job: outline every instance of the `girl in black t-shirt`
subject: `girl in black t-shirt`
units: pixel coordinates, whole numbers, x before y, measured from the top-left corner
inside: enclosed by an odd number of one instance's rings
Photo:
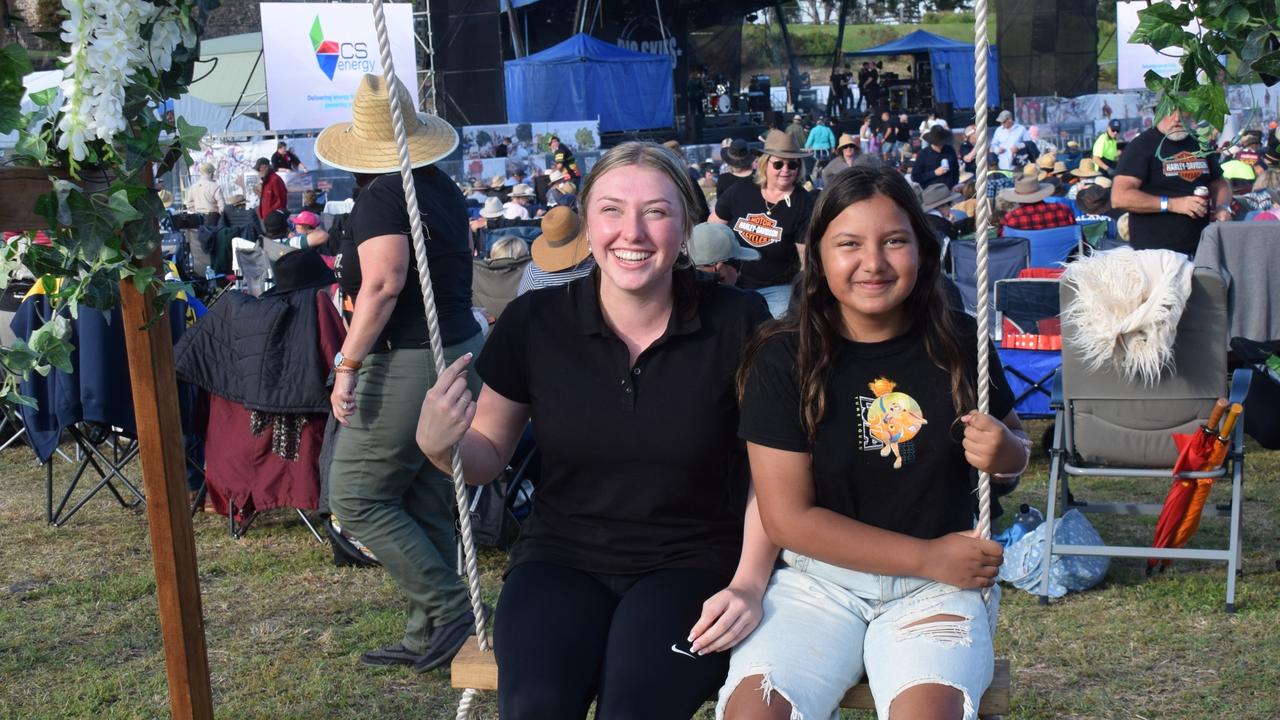
[[[718,710],[730,717],[831,717],[844,694],[866,671],[880,718],[924,717],[971,717],[992,676],[994,608],[985,605],[979,589],[992,586],[1003,556],[999,543],[974,537],[970,466],[1009,479],[1022,471],[1030,454],[1001,371],[992,351],[991,415],[975,412],[975,323],[952,310],[940,276],[939,245],[905,179],[893,169],[856,167],[839,175],[817,202],[806,245],[807,259],[792,315],[762,332],[748,349],[740,375],[741,409],[740,436],[746,440],[761,516],[770,538],[784,550],[766,592],[762,625],[734,651]]]
[[[699,193],[673,154],[653,143],[623,143],[603,155],[582,186],[583,227],[597,270],[565,286],[531,291],[506,306],[475,366],[485,385],[474,403],[464,383],[466,360],[451,365],[427,396],[417,434],[420,448],[441,470],[451,467],[451,447],[457,442],[467,481],[485,484],[502,472],[530,418],[542,462],[536,500],[512,552],[494,623],[496,659],[501,677],[498,712],[504,720],[583,719],[594,699],[599,717],[687,720],[722,683],[728,663],[726,650],[748,635],[759,620],[759,601],[776,557],[749,499],[744,451],[734,432],[738,414],[733,378],[742,348],[768,311],[756,294],[696,280],[684,250]]]

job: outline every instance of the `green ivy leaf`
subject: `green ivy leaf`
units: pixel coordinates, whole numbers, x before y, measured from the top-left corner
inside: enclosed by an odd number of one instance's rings
[[[135,287],[140,294],[144,294],[154,279],[155,273],[155,268],[147,266],[135,268],[132,275],[132,280]]]
[[[0,133],[8,133],[23,126],[23,115],[21,111],[21,100],[26,90],[21,79],[33,70],[27,51],[20,45],[11,42],[0,49]]]
[[[20,338],[16,338],[8,347],[0,347],[0,365],[13,374],[24,375],[35,367],[39,359],[39,354],[30,348],[27,342]]]
[[[118,274],[115,280],[107,274],[101,273],[87,277],[81,287],[81,300],[82,304],[101,310],[111,310],[119,301]]]
[[[115,228],[120,229],[124,227],[126,223],[138,220],[144,216],[130,203],[128,191],[122,189],[110,194],[107,204],[113,216]]]
[[[24,395],[15,390],[11,390],[4,395],[4,400],[8,403],[28,407],[33,409],[38,408],[38,403],[34,398]]]
[[[1280,75],[1280,50],[1263,55],[1252,62],[1251,69],[1256,72],[1263,74],[1274,75]]]
[[[61,247],[31,244],[23,255],[23,264],[34,276],[42,278],[53,276],[55,277],[65,275],[69,264],[67,257]]]
[[[178,136],[180,144],[184,152],[192,152],[199,151],[200,147],[200,141],[207,133],[207,128],[200,126],[190,124],[182,117],[178,117],[177,122]]]
[[[1246,24],[1250,18],[1250,13],[1248,8],[1241,4],[1236,4],[1229,8],[1226,13],[1225,18],[1228,29],[1237,29]]]
[[[1181,27],[1187,25],[1194,17],[1192,10],[1188,7],[1180,5],[1175,7],[1167,4],[1154,4],[1138,12],[1140,20],[1145,20],[1148,16],[1160,22]]]

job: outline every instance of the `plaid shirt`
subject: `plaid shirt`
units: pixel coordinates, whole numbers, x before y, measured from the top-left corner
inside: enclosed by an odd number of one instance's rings
[[[1009,175],[1002,172],[994,171],[988,172],[987,183],[987,196],[990,198],[996,198],[999,193],[1006,189],[1012,189],[1014,186],[1014,179]]]
[[[1023,230],[1040,230],[1065,226],[1075,225],[1075,218],[1071,210],[1067,205],[1059,203],[1049,203],[1042,201],[1023,205],[1007,213],[1000,224],[1008,228]]]

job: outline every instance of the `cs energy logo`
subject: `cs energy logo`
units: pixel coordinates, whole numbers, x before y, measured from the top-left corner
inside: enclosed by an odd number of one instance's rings
[[[367,44],[363,42],[342,42],[325,39],[318,15],[314,19],[309,36],[320,68],[331,81],[337,71],[355,71],[366,73],[374,71],[374,63],[368,59],[368,51]]]

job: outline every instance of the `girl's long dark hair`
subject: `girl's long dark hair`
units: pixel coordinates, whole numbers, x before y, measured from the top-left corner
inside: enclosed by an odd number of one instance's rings
[[[849,205],[881,194],[894,202],[908,217],[919,248],[919,265],[916,283],[904,304],[911,331],[923,333],[926,351],[934,364],[949,374],[952,400],[957,415],[976,405],[974,386],[965,369],[965,346],[973,340],[961,337],[954,321],[953,306],[942,285],[941,246],[929,224],[914,192],[899,171],[888,167],[853,167],[837,175],[834,181],[821,194],[811,217],[805,240],[806,265],[793,292],[790,309],[784,318],[764,325],[748,345],[736,380],[740,399],[759,347],[775,336],[794,333],[798,341],[796,374],[800,390],[802,419],[810,443],[815,442],[817,429],[825,413],[825,387],[843,326],[839,305],[828,285],[821,259],[820,243],[832,221]]]

